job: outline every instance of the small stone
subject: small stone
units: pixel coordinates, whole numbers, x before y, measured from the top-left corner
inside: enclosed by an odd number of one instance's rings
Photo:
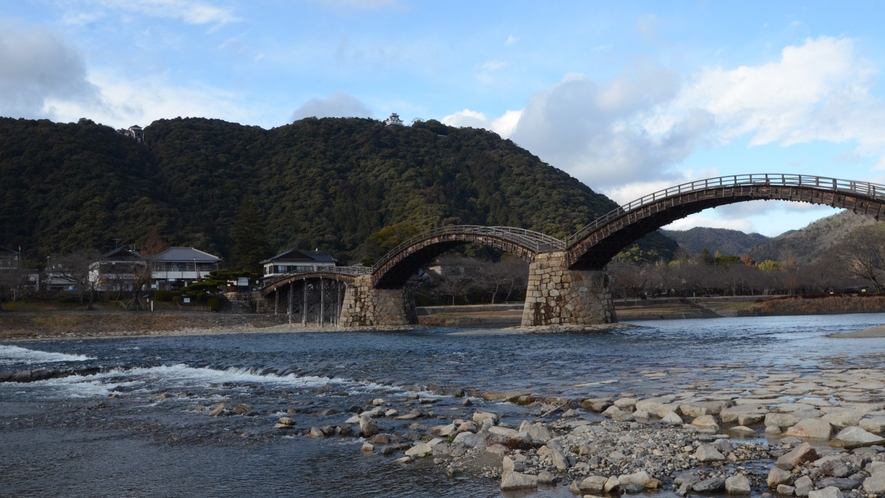
[[[222,402],[217,405],[210,411],[208,415],[211,417],[216,417],[221,415],[226,405],[227,404]]]
[[[361,448],[363,452],[372,452],[374,449],[374,445],[368,442],[364,442]]]
[[[662,423],[670,425],[675,425],[679,426],[683,425],[683,420],[676,413],[671,411],[665,415],[662,419]]]
[[[250,405],[246,404],[238,404],[232,411],[234,414],[239,415],[244,415],[252,411],[253,409]]]

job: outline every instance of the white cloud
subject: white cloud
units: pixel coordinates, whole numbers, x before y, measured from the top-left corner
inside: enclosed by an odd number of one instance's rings
[[[372,117],[373,113],[362,101],[343,92],[337,92],[324,99],[312,98],[293,113],[291,120],[293,121],[307,117]]]
[[[518,42],[519,38],[512,35],[509,35],[507,39],[505,41],[505,46],[511,46]]]
[[[730,70],[719,68],[705,68],[692,75],[678,99],[674,100],[670,113],[680,114],[689,109],[702,109],[716,116],[720,139],[727,140],[747,134],[752,136],[751,143],[755,145],[776,142],[787,145],[815,140],[841,141],[851,138],[865,139],[867,133],[850,122],[859,117],[868,125],[868,105],[873,104],[877,115],[881,116],[882,106],[868,95],[872,73],[868,63],[855,54],[852,40],[821,37],[807,40],[803,45],[784,47],[779,60],[755,67],[743,66]]]
[[[312,2],[333,10],[344,11],[355,10],[362,10],[369,11],[393,8],[402,8],[398,0],[312,0]]]
[[[51,102],[75,103],[89,107],[102,106],[98,88],[87,80],[86,66],[80,53],[59,36],[42,27],[22,28],[8,21],[0,21],[0,114],[5,116],[56,119],[56,113]]]
[[[179,86],[171,84],[163,77],[144,77],[135,82],[111,72],[91,72],[90,79],[100,89],[103,105],[99,108],[80,102],[53,98],[47,99],[47,106],[52,108],[58,121],[75,121],[81,117],[87,117],[97,122],[118,128],[137,124],[145,126],[154,120],[179,116],[215,118],[242,123],[259,123],[267,109],[260,109],[253,105],[243,105],[243,96],[237,93],[203,85]],[[260,123],[266,127],[277,123]]]
[[[167,18],[176,19],[186,24],[201,25],[209,24],[214,25],[209,32],[213,31],[226,24],[240,21],[231,8],[216,6],[209,2],[188,0],[58,0],[58,4],[65,10],[63,17],[66,23],[78,25],[87,24],[103,16],[108,12],[116,11],[156,18]]]
[[[482,64],[482,68],[489,71],[493,71],[501,69],[507,66],[506,62],[495,60]]]
[[[600,189],[641,180],[667,178],[666,169],[683,160],[714,123],[707,112],[688,112],[676,122],[667,123],[666,128],[653,134],[648,123],[655,123],[657,109],[677,97],[681,81],[677,74],[647,60],[641,60],[624,69],[614,80],[599,84],[581,75],[572,74],[550,89],[533,95],[522,113],[511,138],[553,165],[561,168],[588,184]]]
[[[831,142],[857,141],[857,157],[883,156],[876,169],[885,169],[885,102],[869,93],[875,82],[870,64],[855,53],[853,40],[821,37],[783,48],[778,59],[755,66],[740,66],[735,68],[705,67],[684,78],[652,61],[638,60],[609,81],[598,82],[580,74],[568,74],[555,86],[532,95],[511,133],[505,134],[546,161],[566,171],[591,186],[621,198],[620,192],[636,192],[637,182],[668,184],[685,176],[677,169],[685,158],[700,146],[724,144],[748,136],[752,145],[775,143],[785,146],[819,140]],[[462,111],[446,118],[448,124],[490,128],[497,121],[475,111]],[[642,26],[652,29],[657,21],[648,17]]]
[[[457,127],[463,127],[484,128],[495,132],[503,138],[508,138],[512,133],[517,123],[519,122],[522,111],[507,110],[503,116],[493,120],[489,120],[483,113],[466,109],[444,117],[441,122],[447,125]]]

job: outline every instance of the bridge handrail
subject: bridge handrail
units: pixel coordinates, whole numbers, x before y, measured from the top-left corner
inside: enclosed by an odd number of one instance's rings
[[[266,288],[279,282],[298,275],[309,273],[334,273],[351,276],[356,276],[367,275],[371,273],[372,268],[360,266],[331,266],[327,267],[320,267],[320,269],[307,268],[290,271],[274,277],[261,285]]]
[[[473,234],[494,236],[517,243],[532,249],[536,252],[543,252],[546,245],[555,250],[561,250],[565,249],[565,243],[560,239],[535,231],[515,227],[467,225],[450,225],[432,229],[412,237],[398,245],[379,259],[372,268],[373,273],[396,255],[405,249],[423,240],[443,235],[460,235]]]
[[[807,187],[818,188],[836,192],[857,193],[885,201],[885,185],[859,181],[847,180],[809,175],[768,173],[750,174],[732,175],[693,181],[670,187],[644,196],[621,206],[596,219],[565,239],[565,247],[570,248],[595,230],[616,219],[649,204],[679,195],[721,187],[735,187],[764,185],[790,187]]]

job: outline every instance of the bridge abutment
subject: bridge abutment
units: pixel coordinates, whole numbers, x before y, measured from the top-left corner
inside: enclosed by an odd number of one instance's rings
[[[373,326],[386,326],[407,325],[416,323],[411,299],[406,288],[394,289],[379,289],[373,287],[371,275],[357,277],[354,282],[347,285],[342,305],[339,326],[344,327]]]
[[[529,265],[529,275],[524,308],[521,324],[523,327],[552,325],[587,325],[617,322],[607,275],[604,271],[568,270],[568,261],[566,252],[550,252],[536,255],[534,262]]]

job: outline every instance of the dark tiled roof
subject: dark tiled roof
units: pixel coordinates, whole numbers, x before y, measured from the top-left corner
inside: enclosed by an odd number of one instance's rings
[[[213,255],[193,248],[183,247],[173,247],[156,255],[153,259],[160,262],[187,262],[208,263],[217,263],[222,260],[218,257]]]
[[[308,263],[312,262],[317,263],[337,263],[330,253],[319,251],[301,251],[294,249],[289,249],[269,259],[262,261],[261,264],[284,262],[303,262]]]

